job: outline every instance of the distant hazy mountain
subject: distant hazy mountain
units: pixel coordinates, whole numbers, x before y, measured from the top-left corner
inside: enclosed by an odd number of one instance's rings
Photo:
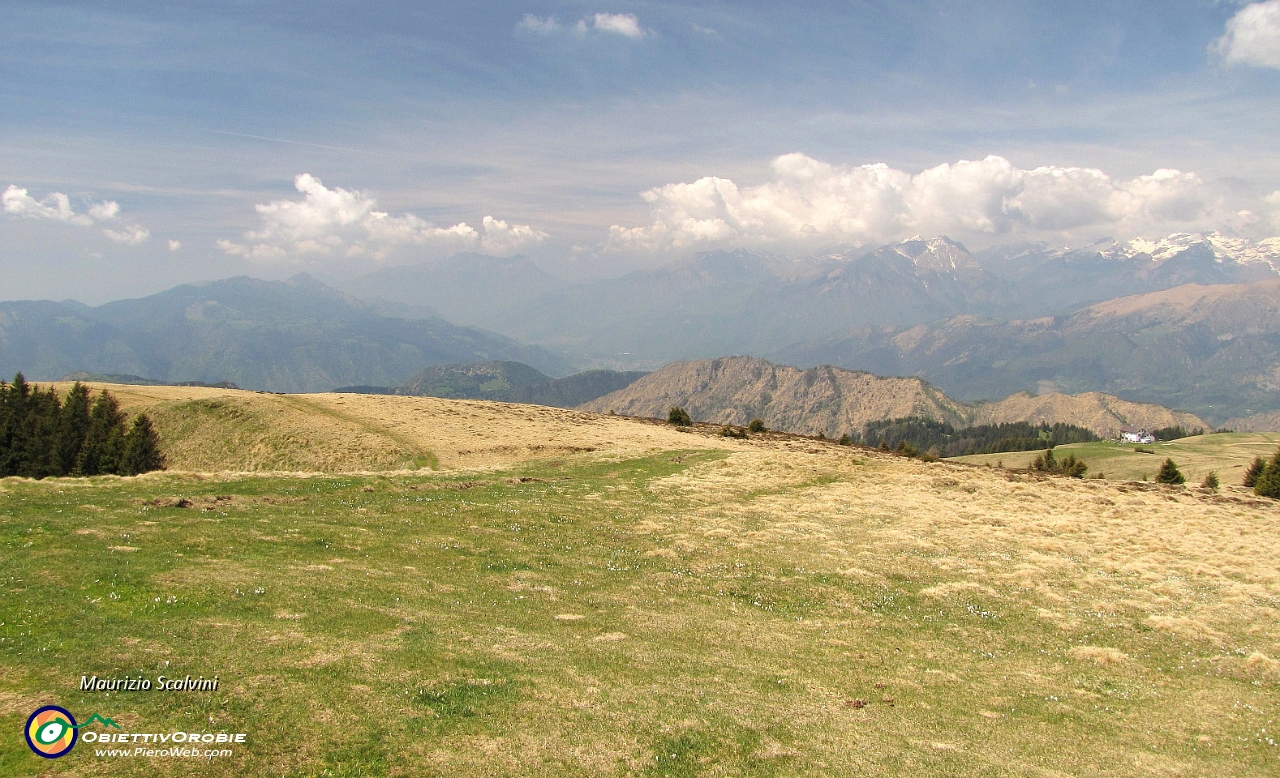
[[[919,378],[892,378],[827,366],[802,370],[747,356],[672,363],[622,389],[581,406],[581,410],[663,418],[671,405],[684,407],[696,421],[745,426],[752,418],[762,418],[769,428],[806,434],[822,433],[829,437],[861,431],[867,422],[916,415],[957,425],[1021,421],[1074,424],[1088,428],[1100,435],[1115,435],[1121,423],[1157,428],[1179,424],[1189,428],[1207,427],[1199,417],[1154,405],[1133,403],[1098,393],[1077,396],[1016,394],[998,403],[968,405],[958,402]]]
[[[1111,300],[1062,317],[1006,322],[964,316],[917,327],[863,327],[779,350],[777,358],[802,365],[833,364],[885,374],[921,376],[964,400],[999,397],[1020,391],[1100,391],[1192,411],[1215,423],[1280,408],[1280,279],[1244,284],[1207,286],[1192,285]]]
[[[646,374],[639,371],[622,372],[607,370],[593,370],[554,379],[525,364],[508,361],[491,361],[486,363],[429,366],[400,386],[389,389],[388,393],[461,399],[481,399],[572,408],[629,385]]]
[[[1124,245],[1108,240],[1082,249],[1052,249],[1043,244],[1000,245],[976,255],[982,266],[1015,285],[1027,302],[1025,307],[1029,317],[1068,313],[1090,304],[1123,296],[1167,289],[1184,284],[1234,284],[1276,278],[1280,273],[1280,238],[1270,238],[1256,244],[1211,232],[1202,234],[1175,234],[1158,241],[1133,240]]]
[[[346,383],[397,384],[427,364],[516,359],[554,374],[564,373],[567,365],[541,348],[526,346],[494,333],[451,324],[439,318],[417,318],[422,312],[405,305],[360,301],[302,275],[285,282],[270,282],[244,277],[197,285],[184,285],[146,298],[118,301],[94,308],[73,302],[58,303],[46,301],[0,303],[0,376],[22,371],[33,380],[53,380],[75,371],[139,375],[170,383],[184,381],[231,381],[244,388],[287,392],[327,390]]]
[[[355,295],[428,306],[450,321],[462,324],[485,326],[502,319],[514,309],[568,285],[542,270],[525,256],[502,258],[467,252],[436,261],[385,268],[342,284],[343,289]]]
[[[485,325],[520,339],[591,358],[641,364],[727,353],[771,350],[791,342],[857,324],[882,323],[918,323],[973,310],[999,316],[1024,310],[1012,285],[981,268],[963,246],[942,237],[927,241],[909,241],[873,251],[850,250],[794,260],[747,250],[708,252],[669,266],[558,290]]]
[[[567,283],[551,277],[522,257],[502,259],[468,253],[437,262],[382,270],[347,285],[348,291],[432,307],[451,320],[473,324],[580,359],[616,366],[652,366],[676,359],[695,359],[733,353],[772,353],[792,343],[824,338],[834,332],[868,326],[911,326],[966,315],[1002,320],[1066,314],[1096,302],[1193,283],[1232,284],[1279,277],[1280,237],[1255,243],[1208,233],[1173,235],[1159,241],[1104,242],[1084,249],[1055,249],[1039,244],[998,247],[974,254],[949,238],[913,239],[876,248],[837,249],[814,255],[787,258],[749,250],[704,252],[663,267],[585,283]]]

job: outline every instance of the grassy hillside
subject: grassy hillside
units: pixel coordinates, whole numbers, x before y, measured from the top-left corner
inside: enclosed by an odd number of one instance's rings
[[[142,412],[152,416],[171,470],[251,472],[345,472],[410,470],[422,468],[495,467],[536,458],[600,451],[615,456],[631,456],[669,448],[721,446],[719,442],[680,433],[666,426],[538,406],[439,398],[337,394],[287,395],[199,387],[91,385],[95,390],[105,388],[119,399],[123,410],[131,414]],[[55,384],[65,390],[71,384]]]
[[[1280,443],[1280,433],[1216,433],[1145,445],[1119,444],[1110,441],[1064,445],[1054,449],[1059,458],[1071,453],[1088,463],[1090,477],[1102,471],[1107,479],[1132,480],[1152,480],[1167,457],[1172,458],[1190,483],[1199,484],[1208,472],[1215,471],[1223,484],[1238,485],[1242,479],[1244,470],[1256,456],[1271,457]],[[956,457],[952,461],[976,464],[1001,464],[1007,468],[1026,468],[1039,452],[1008,452],[1004,453]]]
[[[244,398],[243,418],[263,436],[295,428],[319,445],[322,429],[367,431],[350,463],[362,465],[382,446],[435,451],[443,469],[311,476],[157,473],[139,478],[0,480],[0,733],[0,775],[366,776],[1199,775],[1271,776],[1280,766],[1273,721],[1280,680],[1280,505],[1228,487],[1218,496],[1191,489],[1022,476],[993,469],[918,461],[782,435],[735,441],[636,421],[490,403],[359,396],[287,398],[212,390],[138,387],[131,408]],[[16,736],[32,709],[50,703],[116,720],[124,732],[247,732],[230,756],[196,759],[98,756],[87,741],[59,761],[39,759]],[[220,676],[216,693],[78,692],[80,676],[160,675]]]

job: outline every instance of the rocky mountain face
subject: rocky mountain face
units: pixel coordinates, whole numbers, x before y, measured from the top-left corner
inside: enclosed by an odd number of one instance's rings
[[[834,436],[861,429],[868,421],[907,416],[920,416],[964,424],[964,408],[919,378],[882,378],[871,374],[827,367],[802,370],[750,357],[727,357],[669,364],[622,389],[581,406],[581,410],[665,418],[671,405],[684,407],[695,420],[743,426],[756,417],[764,419],[769,428],[808,434],[821,433]]]
[[[869,421],[916,416],[959,425],[1021,421],[1076,424],[1104,436],[1115,436],[1121,423],[1157,428],[1179,424],[1191,428],[1208,426],[1199,417],[1153,405],[1132,403],[1095,392],[1073,397],[1055,393],[1043,396],[1018,394],[996,403],[965,405],[919,378],[892,378],[827,366],[803,370],[745,356],[671,363],[624,388],[579,407],[585,411],[665,418],[670,406],[684,407],[696,421],[745,426],[753,418],[762,418],[770,429],[807,434],[821,433],[829,437],[860,432]]]
[[[565,363],[539,347],[526,346],[494,333],[454,325],[407,305],[362,301],[338,292],[304,275],[282,283],[239,277],[202,285],[184,285],[146,298],[118,301],[94,308],[73,302],[60,303],[45,301],[0,303],[0,376],[22,371],[31,380],[54,380],[78,370],[103,374],[132,374],[170,383],[184,381],[230,381],[243,388],[286,392],[325,391],[340,385],[359,383],[396,384],[428,364],[470,362],[501,358],[519,360],[556,375],[567,371]]]
[[[965,400],[998,397],[1021,391],[1100,391],[1193,411],[1214,423],[1280,408],[1280,278],[1248,284],[1204,286],[1191,285],[1099,303],[1066,316],[1005,322],[968,316],[912,327],[862,327],[778,351],[777,357],[802,365],[830,363],[892,375],[916,375]]]

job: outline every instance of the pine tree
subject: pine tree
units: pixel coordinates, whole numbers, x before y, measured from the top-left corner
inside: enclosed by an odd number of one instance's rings
[[[1275,454],[1259,475],[1254,486],[1254,493],[1261,496],[1280,499],[1280,447]]]
[[[164,458],[160,451],[159,438],[146,414],[140,414],[135,419],[130,431],[125,435],[122,455],[118,471],[122,475],[133,475],[163,469],[164,465]]]
[[[676,426],[685,427],[692,425],[692,419],[684,408],[677,406],[672,406],[669,408],[668,423]]]
[[[57,475],[66,475],[74,473],[80,452],[84,444],[90,424],[90,407],[89,392],[83,384],[76,382],[63,401],[59,422],[56,450]]]
[[[1156,478],[1157,483],[1176,485],[1185,483],[1185,476],[1183,476],[1172,459],[1169,457],[1161,467]]]
[[[1036,457],[1031,464],[1031,469],[1035,471],[1044,472],[1055,472],[1058,468],[1058,464],[1054,455],[1052,446],[1044,452],[1045,453]]]
[[[77,474],[87,476],[117,473],[123,446],[123,429],[125,418],[119,409],[117,401],[104,389],[94,403],[90,415],[90,423],[74,469]]]
[[[1254,488],[1258,478],[1266,467],[1266,461],[1261,456],[1257,456],[1245,471],[1242,485],[1248,488]]]
[[[1210,471],[1205,477],[1201,483],[1201,487],[1206,489],[1217,490],[1220,486],[1219,480],[1215,471]]]
[[[34,386],[28,399],[24,422],[20,432],[22,436],[21,445],[22,456],[17,475],[38,479],[58,475],[57,446],[61,408],[60,400],[52,387],[45,393]]]

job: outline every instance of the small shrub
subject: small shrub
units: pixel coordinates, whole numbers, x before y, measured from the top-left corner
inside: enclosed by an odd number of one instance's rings
[[[847,433],[846,433],[841,435],[841,436],[837,441],[839,445],[846,446],[852,445],[853,441],[852,437]]]
[[[740,428],[735,428],[728,425],[724,425],[719,432],[720,436],[739,439],[746,439],[748,436],[746,431]]]
[[[1201,487],[1207,489],[1215,490],[1219,489],[1220,483],[1215,471],[1210,471],[1205,477],[1201,483]]]
[[[668,416],[668,423],[680,427],[685,427],[692,426],[692,420],[690,416],[684,408],[677,406],[670,406]]]
[[[900,441],[896,447],[895,452],[903,456],[912,457],[916,457],[918,453],[917,449],[913,446],[905,441]]]
[[[1185,483],[1185,476],[1178,469],[1172,458],[1167,458],[1161,467],[1156,477],[1156,482],[1164,484],[1177,485]]]
[[[762,418],[754,418],[748,423],[747,431],[754,434],[758,434],[766,432],[767,428]]]

